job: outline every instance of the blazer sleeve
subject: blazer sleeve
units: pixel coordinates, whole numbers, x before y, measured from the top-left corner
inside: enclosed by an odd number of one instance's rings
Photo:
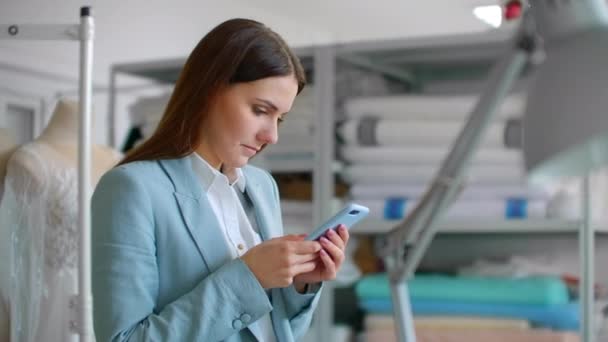
[[[310,291],[302,294],[297,291],[293,284],[281,290],[285,303],[285,311],[290,321],[290,325],[292,329],[293,335],[297,340],[305,334],[310,326],[313,314],[321,295],[322,283],[317,284],[309,284]],[[276,182],[268,172],[267,174],[271,182],[276,204],[278,210],[277,217],[281,220],[280,203],[280,198],[278,188]]]
[[[119,167],[106,174],[97,186],[92,199],[92,271],[94,327],[97,341],[214,341],[223,340],[244,328],[244,321],[254,321],[271,310],[272,306],[264,290],[247,266],[239,258],[229,262],[207,276],[191,290],[161,309],[156,306],[159,289],[159,280],[155,245],[154,220],[152,200],[139,180],[144,176],[126,172]]]

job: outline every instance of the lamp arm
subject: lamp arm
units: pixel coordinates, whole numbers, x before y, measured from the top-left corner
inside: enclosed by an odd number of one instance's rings
[[[384,259],[390,282],[392,302],[395,321],[396,336],[400,342],[416,342],[409,292],[406,280],[412,275],[432,240],[437,229],[433,224],[439,216],[456,198],[463,185],[462,179],[470,165],[470,161],[480,142],[482,135],[493,118],[500,101],[506,96],[513,83],[523,70],[534,49],[535,42],[527,29],[522,29],[516,38],[514,46],[493,68],[489,76],[488,85],[479,100],[435,178],[418,205],[405,219],[382,238],[376,246],[377,253]]]
[[[381,245],[377,245],[378,254],[385,259],[392,282],[399,282],[403,281],[412,274],[430,243],[435,233],[437,228],[433,225],[439,216],[456,198],[463,186],[463,179],[470,165],[471,159],[478,147],[483,134],[493,119],[499,105],[523,70],[530,56],[534,52],[536,39],[529,25],[524,22],[521,30],[514,41],[514,45],[507,53],[493,68],[490,73],[487,85],[468,120],[459,135],[430,186],[419,203],[409,215],[389,232]],[[530,21],[532,16],[526,15],[524,19]]]

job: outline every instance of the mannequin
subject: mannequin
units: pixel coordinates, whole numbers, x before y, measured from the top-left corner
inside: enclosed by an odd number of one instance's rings
[[[63,99],[58,101],[56,108],[48,124],[39,137],[32,142],[28,147],[39,151],[48,158],[52,159],[67,168],[78,168],[78,103],[76,102]],[[105,146],[93,145],[92,152],[91,180],[94,185],[103,174],[117,163],[121,154],[110,148]],[[33,167],[32,161],[28,157],[17,150],[11,162],[27,169],[35,179],[39,185],[41,180],[42,175],[39,170]],[[47,154],[51,151],[51,155]]]
[[[78,103],[60,99],[47,126],[39,137],[15,150],[7,164],[5,199],[0,207],[0,221],[9,220],[0,223],[13,228],[6,236],[0,236],[0,240],[12,238],[9,253],[11,278],[9,311],[11,341],[77,341],[78,337],[69,329],[70,323],[76,319],[75,312],[69,308],[70,299],[77,294],[78,234],[77,190],[78,144]],[[119,161],[120,154],[110,148],[102,146],[92,146],[91,187],[95,185],[102,175]]]

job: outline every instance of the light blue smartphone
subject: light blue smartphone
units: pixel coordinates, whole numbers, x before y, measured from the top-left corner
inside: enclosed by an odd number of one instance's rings
[[[338,225],[343,224],[349,229],[369,214],[369,208],[355,203],[350,203],[332,217],[319,226],[305,238],[305,240],[314,241],[325,235],[326,232],[330,229],[336,229]]]

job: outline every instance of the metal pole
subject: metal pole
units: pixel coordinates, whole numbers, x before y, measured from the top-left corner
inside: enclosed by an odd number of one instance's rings
[[[594,255],[595,241],[594,228],[591,219],[591,209],[590,200],[591,192],[589,175],[583,178],[582,191],[582,221],[579,230],[579,262],[581,266],[580,283],[579,282],[581,323],[580,329],[581,339],[584,342],[592,342],[595,340],[594,331],[594,271]]]
[[[90,185],[91,163],[91,124],[92,90],[93,45],[94,33],[94,23],[89,7],[82,7],[80,11],[80,58],[79,81],[79,135],[78,156],[79,160],[78,171],[78,216],[80,231],[78,286],[79,292],[79,308],[80,320],[79,324],[80,342],[86,342],[92,341],[92,307],[91,284],[91,273],[90,228],[91,224],[90,211]]]
[[[316,225],[331,215],[331,201],[334,195],[335,184],[333,175],[334,145],[333,133],[334,129],[335,75],[335,59],[333,46],[327,46],[316,49],[314,54],[315,64],[313,84],[315,83],[314,94],[317,116],[314,128],[315,154],[315,160],[313,172],[313,185],[314,221]],[[330,341],[333,327],[333,284],[326,282],[319,302],[315,321],[317,336],[317,341]]]
[[[416,342],[415,328],[413,318],[413,311],[411,307],[409,292],[406,282],[390,282],[393,308],[395,319],[396,335],[398,341]]]
[[[108,133],[109,131],[108,141],[110,145],[114,148],[118,149],[118,144],[116,136],[116,124],[117,120],[116,115],[116,86],[117,72],[115,67],[112,67],[110,73],[109,93],[108,102],[108,108],[109,112],[108,116],[109,122],[109,126]]]

